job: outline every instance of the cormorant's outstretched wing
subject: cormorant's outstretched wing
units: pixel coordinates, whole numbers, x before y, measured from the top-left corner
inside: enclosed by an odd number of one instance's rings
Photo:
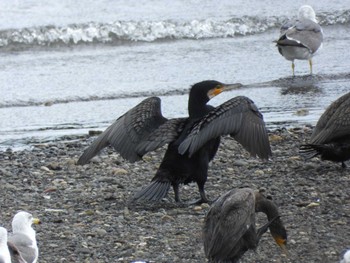
[[[170,119],[160,126],[155,130],[138,143],[135,149],[139,155],[143,155],[160,147],[176,139],[180,135],[184,128],[188,118],[176,118],[174,119]]]
[[[220,197],[211,207],[205,219],[203,231],[204,248],[206,256],[209,258],[225,260],[232,258],[239,252],[240,246],[236,246],[241,241],[242,237],[251,226],[255,229],[255,197],[253,189],[243,188],[242,189],[232,190]]]
[[[327,143],[338,137],[344,136],[350,134],[350,93],[347,93],[339,98],[331,104],[321,116],[312,134],[310,141],[311,144],[320,144]]]
[[[186,139],[179,145],[179,153],[184,155],[187,150],[190,156],[202,147],[208,140],[227,134],[231,134],[251,155],[256,156],[256,155],[263,159],[268,159],[271,154],[269,140],[262,114],[258,110],[253,101],[246,97],[242,96],[238,96],[222,104],[211,111],[201,119],[194,124]]]
[[[110,126],[87,148],[79,159],[78,164],[84,165],[100,151],[100,150],[109,145],[113,146],[116,151],[124,158],[132,162],[140,160],[144,154],[176,139],[181,131],[182,124],[187,119],[173,119],[169,120],[162,116],[161,109],[161,100],[157,97],[151,97],[146,99],[120,117]]]

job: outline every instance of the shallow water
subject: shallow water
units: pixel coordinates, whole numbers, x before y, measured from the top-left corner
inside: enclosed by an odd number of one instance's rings
[[[212,104],[217,105],[236,95],[244,95],[253,99],[262,112],[269,128],[285,127],[315,123],[326,107],[337,98],[350,90],[350,53],[348,47],[350,33],[349,20],[350,1],[319,2],[311,1],[325,33],[323,48],[314,59],[314,76],[309,76],[308,61],[296,61],[296,78],[291,78],[291,65],[278,52],[272,41],[278,37],[278,27],[287,16],[296,13],[303,0],[287,4],[276,1],[260,4],[260,0],[251,2],[223,1],[219,5],[213,1],[173,1],[169,2],[159,1],[90,1],[81,7],[74,2],[66,0],[45,5],[39,0],[27,2],[6,0],[0,2],[0,10],[7,10],[10,20],[0,19],[0,52],[2,58],[0,62],[0,117],[0,148],[19,147],[34,142],[52,140],[64,135],[85,134],[90,129],[104,129],[115,119],[147,96],[158,95],[163,99],[163,112],[166,117],[186,116],[187,92],[191,84],[207,79],[214,79],[228,83],[240,82],[244,85],[242,89],[225,93],[213,99]],[[304,108],[307,115],[297,113]]]

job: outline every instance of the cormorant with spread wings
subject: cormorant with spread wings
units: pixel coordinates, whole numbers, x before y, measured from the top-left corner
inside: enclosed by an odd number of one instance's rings
[[[190,90],[188,105],[188,111],[189,117],[168,119],[161,114],[161,100],[157,97],[151,97],[146,99],[120,117],[110,126],[89,146],[78,160],[78,164],[84,165],[103,148],[110,145],[124,158],[131,162],[141,160],[143,155],[168,143],[168,147],[158,170],[151,183],[134,196],[134,200],[160,200],[166,196],[171,185],[175,194],[175,201],[180,201],[179,184],[184,183],[197,182],[201,198],[198,203],[209,201],[203,189],[207,179],[209,162],[213,159],[219,147],[221,135],[229,134],[237,141],[252,155],[267,160],[271,154],[269,141],[263,117],[252,100],[243,96],[238,96],[227,101],[216,108],[206,104],[209,100],[223,91],[235,88],[240,84],[227,85],[213,80],[209,80],[194,84]]]

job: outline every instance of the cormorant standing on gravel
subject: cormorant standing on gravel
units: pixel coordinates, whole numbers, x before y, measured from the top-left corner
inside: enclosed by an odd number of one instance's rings
[[[238,84],[228,85],[212,80],[208,80],[193,85],[190,91],[188,105],[189,117],[170,119],[163,117],[160,106],[160,98],[152,97],[146,99],[120,117],[110,126],[87,148],[79,159],[78,164],[84,165],[103,148],[110,145],[123,157],[131,162],[141,160],[143,155],[168,143],[168,147],[158,170],[151,183],[134,196],[134,200],[160,200],[166,196],[171,185],[175,194],[175,201],[180,202],[179,185],[183,183],[197,182],[201,198],[198,203],[209,201],[205,195],[204,187],[207,177],[209,163],[214,157],[219,147],[221,135],[229,134],[237,140],[252,155],[267,160],[271,154],[268,136],[262,114],[258,110],[253,101],[246,97],[240,96],[230,99],[216,108],[206,104],[209,100],[223,91],[236,88]]]
[[[286,250],[287,236],[286,230],[279,216],[278,209],[275,204],[260,193],[256,192],[249,188],[242,188],[228,191],[212,204],[207,214],[204,222],[203,233],[204,248],[205,254],[210,263],[234,263],[238,262],[245,252],[250,249],[256,249],[261,237],[269,228],[272,235],[276,242],[282,249]],[[255,212],[262,212],[266,214],[269,222],[257,230],[255,224]]]
[[[330,105],[322,115],[318,121],[316,126],[311,136],[309,144],[301,145],[300,152],[307,157],[310,158],[320,155],[322,160],[329,160],[335,162],[341,162],[343,168],[347,168],[344,162],[350,159],[350,93],[347,93],[339,98]]]

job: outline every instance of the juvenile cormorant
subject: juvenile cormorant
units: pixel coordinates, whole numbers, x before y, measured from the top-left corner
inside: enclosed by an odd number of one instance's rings
[[[295,75],[294,71],[295,67],[294,61],[295,59],[302,60],[309,60],[310,74],[312,74],[312,58],[319,49],[321,48],[323,40],[323,34],[322,29],[318,23],[317,25],[316,17],[315,13],[311,6],[305,5],[300,7],[298,16],[298,20],[290,20],[285,23],[281,26],[280,32],[281,34],[278,40],[276,41],[279,53],[288,60],[292,61],[292,66],[293,76]]]
[[[300,149],[300,153],[310,158],[320,155],[322,160],[329,160],[335,162],[341,162],[344,169],[346,166],[344,162],[350,159],[350,93],[347,93],[339,98],[330,105],[322,115],[318,121],[314,130],[311,136],[309,144],[301,145]]]
[[[259,192],[255,192],[249,188],[243,188],[230,190],[213,203],[205,218],[203,230],[204,252],[210,263],[234,263],[239,261],[239,260],[247,250],[256,248],[262,235],[269,229],[272,236],[280,247],[286,250],[287,234],[279,215],[276,205],[270,200],[266,198]],[[266,214],[269,222],[257,230],[255,224],[255,212],[262,212]]]
[[[216,108],[206,104],[209,100],[223,91],[237,87],[237,85],[228,85],[212,80],[208,80],[193,85],[190,91],[188,105],[189,117],[170,119],[163,117],[160,106],[160,98],[152,97],[146,99],[120,117],[110,126],[89,146],[78,160],[78,164],[84,165],[103,148],[110,145],[126,159],[132,162],[142,159],[143,155],[168,143],[168,147],[158,170],[151,183],[134,196],[134,200],[160,200],[166,196],[171,185],[175,194],[175,201],[180,201],[179,184],[184,183],[197,182],[201,198],[198,202],[208,202],[204,189],[208,171],[208,164],[214,157],[219,146],[221,135],[229,134],[237,140],[252,155],[267,160],[271,154],[269,141],[262,114],[258,110],[253,101],[246,97],[240,96],[230,99]]]

